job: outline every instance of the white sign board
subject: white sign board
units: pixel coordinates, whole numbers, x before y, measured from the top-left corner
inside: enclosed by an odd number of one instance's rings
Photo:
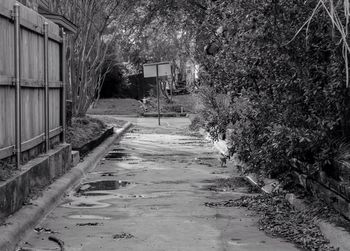
[[[147,78],[156,77],[156,69],[157,65],[145,65],[143,66],[144,74],[144,78]]]
[[[158,76],[170,76],[171,74],[171,66],[168,62],[167,64],[159,64],[158,67]]]
[[[170,76],[171,74],[171,64],[167,62],[165,63],[161,63],[147,64],[143,65],[144,74],[144,78],[146,78],[157,77],[157,65],[158,67],[158,77],[164,76]]]

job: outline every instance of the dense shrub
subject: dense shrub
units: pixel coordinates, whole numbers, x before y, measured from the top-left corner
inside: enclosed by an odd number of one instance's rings
[[[274,1],[263,0],[258,3],[254,0],[238,1],[218,0],[207,11],[207,21],[203,23],[200,37],[211,37],[211,41],[205,40],[198,41],[198,46],[202,46],[206,43],[221,48],[214,52],[206,50],[206,55],[200,54],[197,59],[203,67],[200,91],[204,106],[201,113],[207,129],[214,138],[225,132],[228,124],[233,128],[230,142],[234,142],[231,147],[250,167],[256,171],[277,176],[295,168],[310,175],[322,169],[332,169],[332,164],[338,153],[335,142],[347,141],[349,132],[349,93],[345,83],[345,71],[342,47],[326,12],[321,10],[315,13],[313,21],[296,36],[297,31],[312,14],[317,1],[286,0]],[[217,32],[211,27],[220,28]]]

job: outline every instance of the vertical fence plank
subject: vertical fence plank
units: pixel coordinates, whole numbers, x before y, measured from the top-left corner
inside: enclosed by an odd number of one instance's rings
[[[44,117],[45,127],[45,140],[46,152],[50,151],[49,150],[49,130],[50,132],[49,117],[50,112],[49,109],[49,60],[49,56],[48,54],[49,50],[48,29],[48,23],[45,22],[44,25],[44,73],[45,93],[44,109],[45,113]]]
[[[61,33],[62,31],[62,37],[61,56],[61,68],[62,74],[61,79],[63,83],[63,85],[61,91],[61,108],[60,106],[61,114],[61,123],[63,131],[62,134],[62,142],[65,143],[66,141],[66,54],[65,56],[66,50],[66,35],[63,28],[62,27]]]
[[[14,7],[15,19],[15,70],[16,98],[15,103],[16,101],[15,109],[16,107],[16,129],[15,127],[16,133],[16,157],[17,167],[19,167],[21,163],[21,112],[20,114],[21,108],[21,104],[20,97],[21,99],[20,86],[21,82],[20,81],[20,68],[21,64],[20,59],[20,8],[19,4],[16,3]]]
[[[6,121],[6,116],[5,118],[6,110],[6,105],[5,100],[6,102],[6,97],[4,96],[6,93],[5,87],[1,87],[0,90],[0,148],[7,146],[8,142],[7,141],[6,131],[7,129],[5,121]]]

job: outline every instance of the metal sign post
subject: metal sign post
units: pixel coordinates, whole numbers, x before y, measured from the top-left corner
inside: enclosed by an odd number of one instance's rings
[[[157,63],[145,64],[143,66],[144,74],[144,78],[148,78],[155,77],[156,79],[157,97],[158,123],[159,127],[160,125],[160,90],[159,77],[166,76],[171,76],[171,63],[169,62],[161,62]]]
[[[157,103],[158,119],[158,123],[159,127],[161,125],[160,120],[160,93],[159,78],[159,69],[157,64],[156,67],[156,77],[157,93]]]

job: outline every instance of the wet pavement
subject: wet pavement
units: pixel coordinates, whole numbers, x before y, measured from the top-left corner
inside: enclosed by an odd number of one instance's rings
[[[67,194],[60,205],[39,224],[22,244],[22,250],[61,250],[56,242],[49,240],[50,235],[62,241],[66,251],[125,250],[155,251],[166,250],[279,250],[283,251],[298,250],[292,245],[281,240],[268,237],[257,228],[257,220],[250,212],[237,208],[210,208],[205,206],[205,202],[235,199],[249,192],[241,183],[231,189],[212,189],[213,181],[222,178],[226,178],[236,174],[232,168],[221,168],[218,155],[209,143],[200,138],[190,136],[183,130],[190,122],[185,118],[166,119],[161,127],[157,127],[154,119],[142,119],[130,118],[137,126],[119,142],[115,144],[108,154],[100,162],[97,168],[88,174],[76,188]]]

